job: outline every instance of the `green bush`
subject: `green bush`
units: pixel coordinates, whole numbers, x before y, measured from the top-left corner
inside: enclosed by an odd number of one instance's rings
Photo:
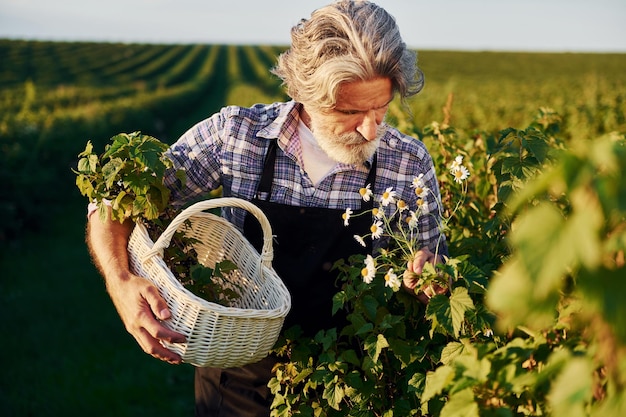
[[[451,209],[444,224],[449,233],[451,257],[436,273],[440,279],[452,281],[449,294],[433,296],[426,307],[411,296],[390,286],[387,266],[378,269],[371,284],[366,283],[361,272],[365,264],[362,256],[339,263],[341,290],[335,298],[335,309],[345,309],[349,323],[345,328],[321,330],[313,339],[301,337],[297,328],[291,329],[276,351],[285,358],[270,385],[275,396],[272,416],[405,416],[409,415],[454,416],[624,415],[626,372],[626,307],[618,301],[624,288],[624,250],[626,246],[626,135],[617,133],[564,147],[557,137],[559,116],[544,108],[526,130],[506,129],[497,136],[482,133],[467,137],[447,126],[434,123],[417,134],[430,146],[440,177],[443,204]],[[470,171],[467,188],[454,187],[449,168],[459,154]],[[388,253],[398,266],[407,263],[402,251]]]

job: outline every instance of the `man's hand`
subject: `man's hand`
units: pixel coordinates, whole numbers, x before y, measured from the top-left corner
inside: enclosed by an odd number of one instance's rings
[[[133,336],[144,351],[154,357],[173,364],[181,364],[181,357],[175,353],[162,346],[161,341],[166,341],[172,343],[180,343],[185,342],[185,336],[165,327],[159,320],[166,320],[170,318],[171,314],[164,299],[159,294],[157,288],[144,278],[131,274],[121,280],[114,280],[115,284],[111,283],[107,285],[110,296],[128,332]]]
[[[416,295],[416,287],[425,264],[428,263],[435,265],[442,262],[441,256],[436,256],[427,248],[421,248],[416,254],[412,261],[407,262],[407,269],[404,273],[402,287],[408,292],[416,296],[420,302],[427,305],[429,301],[434,295],[446,293],[448,288],[444,288],[436,284],[426,285],[420,288],[418,293]]]
[[[96,215],[89,216],[87,231],[87,241],[90,252],[95,263],[105,280],[109,294],[127,330],[136,340],[145,352],[161,360],[176,364],[181,362],[180,356],[162,346],[160,341],[180,343],[185,341],[185,336],[166,328],[159,320],[166,320],[170,318],[171,314],[167,307],[166,301],[161,297],[156,287],[149,280],[133,274],[129,270],[129,263],[127,250],[128,240],[134,225],[130,220],[123,223],[110,220],[110,212],[109,217],[103,221]]]

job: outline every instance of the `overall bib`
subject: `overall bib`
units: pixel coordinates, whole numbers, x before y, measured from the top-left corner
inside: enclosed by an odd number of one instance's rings
[[[337,273],[330,270],[335,261],[359,253],[371,253],[371,246],[364,248],[353,237],[367,233],[371,224],[371,216],[365,215],[352,218],[349,226],[345,226],[342,217],[345,209],[336,209],[292,206],[270,202],[277,148],[277,142],[272,140],[265,159],[264,170],[257,191],[257,196],[262,193],[267,196],[265,200],[256,198],[251,201],[262,210],[270,222],[275,239],[273,267],[289,289],[292,299],[292,308],[285,321],[284,329],[299,324],[307,336],[314,336],[317,331],[343,325],[345,318],[340,314],[332,315],[332,297],[339,290],[336,285]],[[196,368],[196,415],[226,417],[252,417],[269,416],[269,409],[272,399],[267,384],[272,376],[271,370],[277,359],[271,356],[256,363],[237,368]],[[262,233],[257,221],[251,216],[247,216],[244,225],[244,235],[259,251],[262,245]],[[364,186],[369,183],[374,185],[376,166],[376,157]],[[354,214],[373,208],[371,201],[359,210],[354,210]]]

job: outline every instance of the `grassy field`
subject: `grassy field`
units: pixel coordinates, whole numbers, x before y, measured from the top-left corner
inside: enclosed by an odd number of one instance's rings
[[[6,313],[0,321],[0,330],[5,337],[2,350],[2,373],[0,377],[0,407],[4,416],[165,416],[193,414],[193,368],[188,365],[174,366],[162,363],[143,353],[123,327],[105,291],[103,282],[90,261],[84,242],[84,204],[74,203],[64,208],[45,232],[31,235],[11,245],[0,257],[1,282],[0,287],[0,301]]]
[[[123,327],[84,246],[85,203],[75,190],[70,166],[88,139],[97,139],[101,145],[116,131],[142,130],[173,139],[192,124],[227,103],[247,104],[284,98],[275,79],[259,75],[258,66],[267,70],[279,48],[259,47],[182,48],[125,46],[43,43],[19,44],[7,42],[0,45],[0,142],[3,154],[15,159],[0,160],[0,183],[9,188],[0,193],[22,201],[14,211],[0,212],[8,224],[24,223],[0,238],[0,302],[5,312],[0,322],[0,330],[4,336],[0,388],[0,408],[4,416],[157,416],[190,415],[193,411],[193,369],[190,365],[172,366],[160,362],[144,354]],[[540,106],[552,107],[565,118],[564,136],[597,135],[613,130],[626,130],[624,103],[626,96],[626,55],[490,53],[424,51],[418,55],[427,80],[424,92],[409,102],[412,112],[411,123],[419,127],[444,118],[442,109],[449,98],[453,98],[451,125],[469,132],[527,126]],[[113,48],[120,57],[117,66],[100,62],[97,51],[113,59]],[[73,61],[53,58],[57,56],[73,56]],[[175,66],[184,60],[189,67]],[[22,175],[34,175],[26,182]],[[189,79],[201,84],[187,85]]]

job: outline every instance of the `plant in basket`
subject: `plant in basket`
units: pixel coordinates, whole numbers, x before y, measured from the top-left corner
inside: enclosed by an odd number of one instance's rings
[[[141,221],[145,226],[151,239],[155,242],[178,213],[170,204],[170,190],[162,183],[165,171],[172,168],[172,163],[165,154],[169,146],[155,138],[138,132],[132,133],[121,133],[113,137],[101,155],[95,153],[92,143],[88,141],[85,150],[80,154],[76,174],[76,184],[80,192],[92,202],[97,204],[100,217],[105,220],[109,214],[113,220],[123,222],[129,219],[136,223]],[[194,247],[195,239],[178,230],[173,236],[169,246],[163,250],[163,259],[168,267],[185,288],[206,300],[227,306],[239,296],[234,282],[235,289],[220,285],[221,280],[238,268],[232,261],[225,259],[210,267],[198,263]],[[176,175],[181,182],[185,182],[185,171],[177,170]]]

